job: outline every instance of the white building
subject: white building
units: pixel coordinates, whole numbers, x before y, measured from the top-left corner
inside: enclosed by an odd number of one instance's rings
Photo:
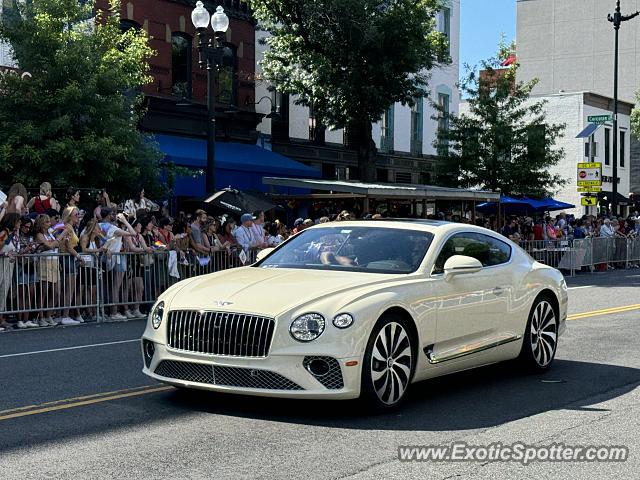
[[[0,41],[0,68],[5,67],[14,67],[15,65],[11,55],[11,51],[9,45]],[[6,13],[9,8],[11,8],[12,0],[0,0],[0,21],[3,21]]]
[[[517,0],[517,54],[519,65],[518,80],[524,82],[536,77],[540,80],[533,93],[537,95],[550,95],[561,91],[592,92],[613,98],[614,42],[614,30],[611,22],[607,21],[607,15],[614,12],[616,1],[592,0]],[[619,99],[634,103],[640,82],[640,17],[623,23],[619,32]],[[621,167],[620,171],[628,170],[631,162],[631,190],[640,193],[640,144],[637,139],[631,138],[632,156],[625,167]],[[622,2],[622,14],[630,14],[640,9],[640,0],[626,0]],[[620,186],[624,183],[623,177],[620,177]]]
[[[377,181],[401,183],[430,183],[435,169],[435,149],[433,145],[439,121],[431,119],[436,113],[430,102],[438,102],[453,112],[457,112],[460,97],[457,85],[459,75],[460,0],[449,0],[449,6],[439,13],[437,20],[437,28],[448,35],[450,42],[451,65],[433,68],[429,85],[430,98],[423,98],[412,108],[398,103],[392,106],[379,122],[374,124],[372,130],[374,140],[379,151],[377,170]],[[286,155],[310,165],[322,168],[324,179],[355,179],[356,158],[355,152],[344,149],[344,130],[319,132],[314,128],[315,121],[309,108],[295,105],[295,98],[270,92],[268,83],[256,82],[256,101],[266,96],[272,100],[264,100],[255,106],[257,112],[268,114],[274,105],[280,109],[281,120],[264,118],[258,128],[261,135],[261,142]],[[260,61],[265,48],[259,41],[267,34],[258,30],[256,34],[256,76],[261,74]]]
[[[608,207],[612,197],[612,165],[613,153],[612,122],[608,122],[598,127],[593,134],[593,138],[575,138],[590,125],[588,116],[613,115],[613,99],[589,92],[562,93],[549,95],[533,95],[530,102],[546,101],[545,110],[548,122],[566,125],[563,136],[558,138],[554,149],[564,149],[564,156],[556,166],[552,167],[551,172],[567,180],[567,184],[554,194],[554,199],[575,205],[575,209],[569,209],[565,211],[578,217],[584,214],[596,214],[596,207],[581,207],[581,194],[577,189],[577,163],[597,162],[602,163],[602,192],[598,195],[600,207]],[[618,204],[623,213],[628,213],[628,200],[630,185],[630,114],[634,104],[620,101],[618,120],[619,133],[618,198]],[[469,114],[468,103],[463,101],[460,106],[460,113]],[[590,148],[591,141],[595,142],[595,155],[590,156]]]

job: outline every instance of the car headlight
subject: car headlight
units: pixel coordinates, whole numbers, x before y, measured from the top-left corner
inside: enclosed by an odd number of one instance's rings
[[[354,319],[352,315],[347,313],[342,313],[335,316],[333,321],[334,326],[340,329],[345,329],[349,327],[353,324]]]
[[[323,316],[317,313],[309,313],[297,317],[292,323],[290,327],[290,332],[293,338],[302,342],[308,342],[316,339],[322,334],[325,328],[325,320]]]
[[[151,322],[154,329],[158,329],[160,326],[163,318],[164,312],[164,302],[160,300],[153,308],[150,315]]]

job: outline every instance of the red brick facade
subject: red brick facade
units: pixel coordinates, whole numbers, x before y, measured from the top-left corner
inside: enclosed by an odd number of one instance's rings
[[[195,5],[195,0],[122,0],[121,19],[132,21],[146,30],[151,38],[151,46],[158,54],[150,59],[151,71],[155,81],[143,89],[148,96],[171,97],[172,75],[172,50],[171,33],[184,32],[193,39],[192,62],[192,89],[194,101],[204,102],[206,94],[206,72],[201,70],[198,65],[197,38],[191,19],[191,12]],[[226,40],[236,47],[237,74],[236,79],[237,97],[237,106],[243,110],[245,103],[253,102],[255,94],[254,80],[255,64],[255,27],[245,2],[234,0],[221,0],[214,2],[204,0],[205,6],[212,14],[218,4],[222,5],[230,19],[230,25]],[[104,0],[97,0],[97,8],[105,8],[108,2]]]

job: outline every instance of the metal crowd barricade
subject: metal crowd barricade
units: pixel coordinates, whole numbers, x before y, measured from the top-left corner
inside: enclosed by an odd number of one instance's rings
[[[521,241],[520,246],[533,258],[537,261],[556,268],[569,271],[572,275],[576,267],[577,261],[572,240],[534,240],[532,241]]]
[[[64,316],[75,318],[80,314],[87,321],[102,321],[116,314],[132,317],[139,316],[150,307],[164,290],[180,280],[255,263],[257,250],[246,251],[244,264],[237,252],[220,251],[208,256],[199,256],[192,252],[184,253],[158,250],[152,253],[80,254],[81,262],[67,254],[45,252],[40,254],[18,255],[14,257],[0,257],[0,313],[17,316],[17,320],[35,320],[48,317],[57,318]]]
[[[69,254],[44,252],[40,254],[20,254],[12,258],[4,257],[0,258],[0,274],[2,274],[4,287],[0,289],[0,313],[7,314],[17,314],[18,320],[26,321],[41,318],[70,316],[74,318],[81,314],[89,319],[97,319],[101,285],[97,268],[99,257],[93,254],[81,254],[82,263]]]

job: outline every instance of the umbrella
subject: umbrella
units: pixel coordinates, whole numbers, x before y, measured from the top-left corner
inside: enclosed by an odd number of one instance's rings
[[[539,210],[546,211],[554,211],[559,210],[570,209],[575,208],[575,205],[559,201],[552,198],[546,198],[538,202],[542,204]]]
[[[251,213],[259,210],[267,212],[277,206],[265,198],[257,195],[239,191],[229,188],[225,188],[215,193],[203,201],[206,203],[215,206],[238,215],[245,213]]]
[[[535,210],[537,208],[531,204],[531,199],[518,199],[506,196],[502,196],[500,199],[500,207],[505,214],[526,214]],[[487,202],[477,205],[476,209],[483,213],[493,213],[497,211],[497,202]]]

